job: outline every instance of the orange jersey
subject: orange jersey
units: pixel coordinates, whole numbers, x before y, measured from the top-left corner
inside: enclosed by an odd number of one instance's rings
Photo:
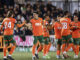
[[[62,37],[61,36],[62,24],[58,22],[55,22],[54,25],[54,30],[56,39],[61,39]]]
[[[80,20],[78,23],[78,24],[80,28]],[[79,30],[80,32],[80,29]],[[79,34],[80,36],[80,33]]]
[[[70,28],[71,20],[68,18],[61,18],[60,21],[63,26],[62,28],[61,35],[64,36],[70,35]]]
[[[80,38],[80,29],[75,29],[77,30],[72,31],[72,38]],[[77,23],[73,22],[71,23],[72,27],[75,26],[80,27],[80,23],[78,21]]]
[[[38,20],[33,19],[32,18],[30,22],[32,23],[33,33],[34,36],[38,36],[43,35],[43,24],[42,26],[43,21],[42,18],[38,18]]]
[[[2,23],[2,25],[4,28],[4,35],[13,35],[14,27],[15,22],[16,24],[16,19],[9,17],[11,18],[5,18]]]
[[[50,24],[48,22],[44,20],[43,22],[44,24],[43,29],[44,31],[43,36],[45,37],[49,37],[49,32],[46,26],[48,24]]]

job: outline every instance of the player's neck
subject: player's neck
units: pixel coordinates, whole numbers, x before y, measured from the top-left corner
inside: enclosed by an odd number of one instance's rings
[[[76,23],[79,21],[74,21]]]
[[[60,23],[60,21],[56,21],[59,23]]]
[[[38,18],[40,17],[36,18],[33,18],[36,20],[40,19]]]
[[[69,18],[66,16],[64,16],[64,18]]]

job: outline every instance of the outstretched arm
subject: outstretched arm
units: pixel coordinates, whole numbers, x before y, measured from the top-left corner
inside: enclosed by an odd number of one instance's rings
[[[22,24],[16,24],[17,27],[21,27],[25,24],[25,20]]]
[[[31,31],[32,29],[32,24],[31,23],[28,23],[24,25],[29,28]]]

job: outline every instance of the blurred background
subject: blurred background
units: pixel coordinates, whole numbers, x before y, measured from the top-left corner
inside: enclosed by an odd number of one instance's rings
[[[34,11],[37,11],[39,15],[39,17],[43,18],[43,20],[45,16],[48,15],[49,17],[49,22],[51,25],[52,21],[52,20],[56,20],[58,14],[60,14],[62,17],[65,11],[71,12],[70,13],[70,17],[72,21],[73,19],[73,15],[78,13],[80,17],[80,0],[0,0],[0,24],[1,24],[4,18],[5,18],[8,11],[9,10],[13,10],[15,12],[15,16],[14,18],[19,22],[17,23],[22,23],[24,20],[28,23],[26,24],[30,24],[30,20],[34,17],[32,15]],[[20,47],[21,49],[18,50],[22,51],[29,51],[31,50],[27,49],[33,45],[33,39],[34,41],[33,35],[31,29],[33,27],[26,27],[24,26],[20,28],[15,29],[17,28],[14,29],[14,38],[16,41],[18,48]],[[54,37],[54,32],[52,29],[50,32],[50,39],[52,43],[51,51],[52,50],[54,49],[55,50],[54,48],[56,48],[56,43],[53,41],[55,40]],[[3,39],[2,33],[0,33],[0,49],[2,49],[4,45],[3,42],[4,42]]]

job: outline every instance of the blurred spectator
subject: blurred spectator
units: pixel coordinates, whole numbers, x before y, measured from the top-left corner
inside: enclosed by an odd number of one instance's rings
[[[27,23],[28,24],[33,17],[33,12],[36,11],[38,12],[39,16],[40,17],[44,19],[47,14],[49,17],[49,22],[50,24],[52,20],[56,20],[57,15],[61,14],[59,15],[63,16],[64,12],[62,9],[63,8],[58,8],[55,6],[53,6],[51,1],[48,1],[47,5],[46,3],[42,1],[38,1],[32,4],[33,3],[28,2],[25,4],[26,3],[22,4],[14,3],[14,0],[7,0],[9,1],[5,0],[1,0],[0,5],[1,6],[0,9],[0,17],[3,17],[1,18],[0,19],[0,20],[4,20],[2,19],[5,18],[8,11],[9,10],[13,10],[14,12],[14,16],[15,14],[14,18],[15,17],[18,22],[19,20],[19,23],[22,23],[25,19]],[[24,25],[24,27],[17,29],[19,28],[15,28],[16,35],[17,34],[21,34],[23,31],[24,30],[27,32],[25,34],[29,35],[27,34],[32,34],[31,30],[29,29],[32,27],[25,27]],[[79,11],[75,10],[74,14],[77,14],[78,12]],[[69,16],[71,18],[72,18],[70,13]],[[80,17],[80,12],[79,15]]]
[[[17,17],[17,21],[18,20],[22,22],[26,19],[21,15],[18,15]]]

